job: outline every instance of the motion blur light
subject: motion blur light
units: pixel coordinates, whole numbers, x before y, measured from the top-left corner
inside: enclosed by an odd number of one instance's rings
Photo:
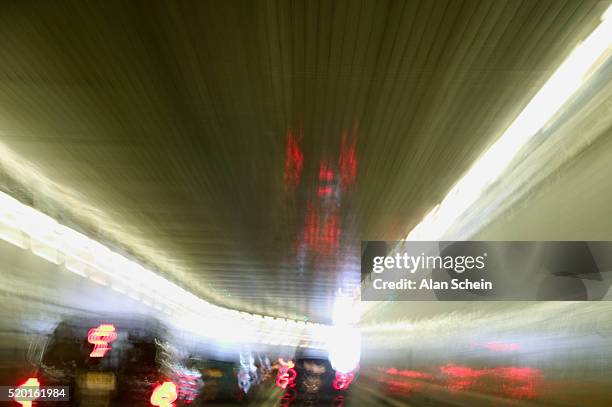
[[[439,205],[435,206],[414,229],[407,235],[406,240],[427,240],[431,241],[442,240],[453,224],[485,191],[503,172],[523,147],[546,125],[581,86],[586,78],[609,58],[612,44],[612,5],[603,14],[601,23],[568,57],[549,79],[497,141],[476,161],[468,171],[452,188]]]
[[[295,380],[297,376],[297,372],[294,368],[295,366],[294,362],[290,360],[286,362],[280,357],[278,361],[279,365],[278,372],[276,381],[276,385],[280,388],[284,390],[295,386]]]
[[[32,390],[36,390],[40,387],[40,383],[38,379],[34,377],[32,378],[28,378],[24,383],[19,386],[19,388],[27,388]],[[27,400],[22,397],[18,398],[15,398],[15,401],[19,404],[20,404],[24,407],[31,407],[32,405],[32,401],[36,399],[36,397],[32,397],[31,399],[27,399]]]
[[[151,405],[161,407],[170,407],[174,406],[174,402],[177,400],[178,396],[177,389],[176,385],[172,382],[165,382],[161,384],[156,386],[151,396],[150,401]]]
[[[111,348],[109,344],[117,338],[117,334],[115,328],[112,324],[103,324],[95,328],[90,329],[88,333],[88,342],[94,345],[94,348],[90,354],[90,357],[97,358],[104,357]]]
[[[352,372],[344,373],[340,372],[336,372],[334,380],[332,383],[332,387],[336,390],[347,390],[352,382],[354,378],[354,373]]]
[[[98,242],[72,229],[60,224],[49,216],[18,201],[6,193],[0,192],[0,239],[24,249],[31,249],[35,255],[59,265],[64,265],[65,269],[97,284],[102,284],[143,304],[168,315],[172,323],[197,335],[210,336],[220,340],[258,340],[263,343],[269,343],[280,336],[287,345],[295,345],[306,342],[305,338],[322,336],[317,332],[323,332],[328,326],[310,323],[306,324],[301,321],[265,319],[262,315],[243,313],[214,305],[202,299],[135,262],[115,252]],[[312,348],[324,348],[324,341],[318,339],[306,346]],[[274,338],[264,333],[277,332]],[[0,144],[0,152],[4,151]],[[245,335],[245,329],[250,333]]]
[[[361,343],[361,338],[359,330],[353,327],[345,326],[336,326],[333,330],[328,341],[328,345],[329,359],[332,366],[337,372],[344,373],[348,373],[354,370],[358,365],[360,361]]]
[[[356,312],[355,303],[354,299],[350,296],[346,295],[338,295],[335,300],[334,305],[332,316],[333,321],[335,325],[351,324],[355,324],[359,322],[359,314],[360,313]]]

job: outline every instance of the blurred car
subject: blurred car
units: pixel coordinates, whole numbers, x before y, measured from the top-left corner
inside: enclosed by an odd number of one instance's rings
[[[157,356],[159,343],[165,335],[165,329],[158,321],[147,318],[133,318],[120,320],[116,318],[70,318],[59,323],[41,350],[36,376],[42,386],[70,386],[70,402],[49,402],[45,401],[46,405],[73,405],[106,406],[110,405],[151,406],[151,394],[156,385],[166,380],[162,372]]]
[[[332,385],[334,372],[328,359],[306,358],[302,359],[297,359],[295,363],[295,367],[297,374],[296,381],[297,399],[319,401],[332,400],[335,396]]]
[[[284,373],[286,377],[276,381],[278,385],[284,386],[284,394],[281,400],[283,405],[291,405],[297,403],[316,403],[314,404],[322,403],[326,404],[334,402],[345,397],[355,376],[355,372],[349,372],[345,373],[337,372],[333,369],[329,360],[325,358],[310,356],[306,357],[302,356],[293,361],[289,362],[283,360],[279,360],[279,375]],[[281,370],[283,366],[295,371],[290,374]]]
[[[201,359],[198,364],[198,368],[203,382],[203,388],[199,399],[205,401],[237,401],[243,398],[242,390],[238,386],[238,364],[234,362],[208,359]]]

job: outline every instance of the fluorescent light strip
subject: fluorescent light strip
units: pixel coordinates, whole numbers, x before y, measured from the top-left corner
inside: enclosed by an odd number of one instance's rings
[[[158,275],[139,264],[113,251],[96,241],[59,223],[50,217],[18,201],[5,193],[0,192],[0,238],[20,248],[32,250],[33,254],[56,264],[63,264],[67,270],[105,286],[109,286],[114,290],[157,310],[162,310],[174,319],[179,319],[191,325],[188,330],[229,341],[246,342],[261,335],[243,335],[243,328],[248,327],[249,332],[272,332],[276,343],[279,336],[290,338],[297,344],[304,335],[303,331],[325,331],[326,325],[307,323],[302,321],[281,319],[238,311],[213,305]],[[322,348],[326,345],[321,342],[310,347]],[[243,338],[237,340],[233,336]]]
[[[438,206],[432,209],[424,218],[407,236],[405,240],[441,240],[456,220],[481,196],[488,186],[498,179],[523,146],[527,144],[559,111],[581,86],[586,78],[609,57],[612,44],[612,6],[610,6],[602,16],[602,21],[598,26],[567,58],[497,141],[477,160],[469,170],[454,186]]]

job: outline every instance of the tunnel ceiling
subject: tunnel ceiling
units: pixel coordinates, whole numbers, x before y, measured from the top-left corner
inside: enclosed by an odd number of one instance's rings
[[[574,46],[597,24],[605,5],[595,1],[375,1],[57,2],[1,2],[0,15],[0,142],[38,174],[53,182],[33,180],[3,157],[2,189],[9,190],[20,184],[31,204],[159,269],[161,273],[218,304],[274,315],[327,322],[330,300],[337,287],[349,288],[359,282],[359,240],[400,239],[434,206],[468,166],[503,130]]]

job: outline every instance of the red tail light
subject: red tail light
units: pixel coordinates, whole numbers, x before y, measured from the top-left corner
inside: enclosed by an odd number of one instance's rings
[[[38,388],[40,387],[40,383],[38,379],[34,377],[35,378],[28,378],[24,383],[19,386],[19,388],[32,388],[34,391],[34,388]],[[16,402],[24,407],[31,407],[32,405],[32,400],[36,399],[35,398],[31,398],[30,400],[23,400],[23,398],[18,399],[20,400],[15,399]]]
[[[178,399],[177,386],[172,382],[164,382],[164,383],[157,385],[153,391],[150,400],[151,405],[161,407],[170,407],[174,406],[174,402]]]
[[[88,342],[94,345],[94,348],[90,354],[90,357],[94,357],[99,358],[104,356],[111,348],[109,344],[117,338],[117,334],[114,325],[110,324],[103,324],[95,328],[90,329],[88,333]]]
[[[332,385],[335,390],[347,390],[354,378],[354,373],[352,372],[346,373],[336,372],[334,381],[333,381]]]
[[[294,369],[295,365],[293,361],[286,362],[281,358],[279,358],[279,366],[278,373],[276,381],[276,385],[284,390],[295,386],[295,380],[297,376],[296,370]]]

